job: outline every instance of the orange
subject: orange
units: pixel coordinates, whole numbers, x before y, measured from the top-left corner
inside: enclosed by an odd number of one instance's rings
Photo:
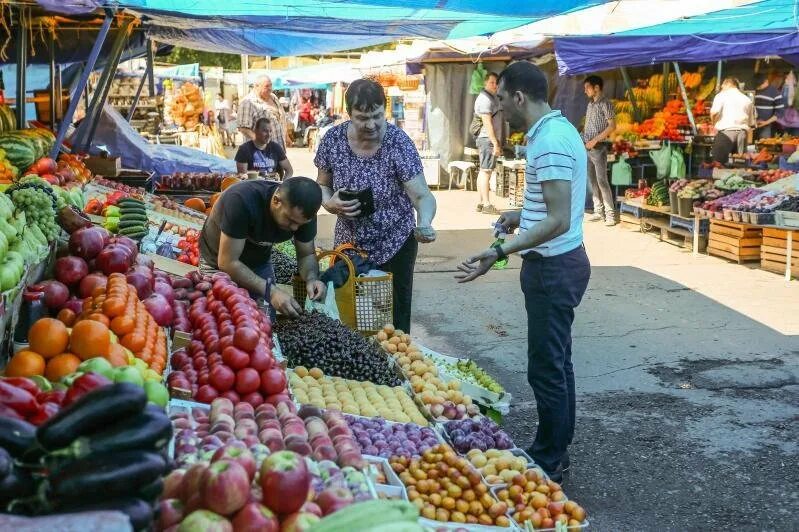
[[[105,300],[102,309],[104,314],[109,317],[113,318],[124,314],[125,308],[125,301],[118,297],[112,297]]]
[[[28,377],[36,375],[42,375],[45,370],[45,359],[38,353],[28,350],[21,350],[13,356],[6,367],[5,375],[8,377]]]
[[[124,348],[118,343],[112,343],[109,348],[108,354],[105,358],[115,367],[125,366],[129,365],[128,360],[127,354]]]
[[[65,376],[75,372],[81,362],[81,359],[72,353],[64,353],[56,356],[48,361],[45,372],[45,377],[52,382],[56,382]]]
[[[65,324],[61,321],[51,318],[43,318],[36,321],[29,330],[28,335],[31,350],[41,355],[45,358],[50,358],[65,351],[69,341],[69,333]]]
[[[85,360],[98,356],[104,357],[108,355],[110,343],[110,331],[106,325],[97,321],[87,319],[76,323],[72,330],[70,346],[70,351],[74,352],[81,360]]]
[[[99,322],[103,324],[107,327],[110,325],[110,321],[108,317],[105,315],[101,313],[97,312],[90,314],[87,319]]]
[[[118,335],[124,335],[128,333],[133,331],[135,324],[134,320],[128,316],[117,316],[110,322],[110,327],[113,332]]]
[[[122,337],[120,341],[121,344],[133,352],[136,353],[140,352],[145,347],[146,343],[146,339],[144,335],[140,333],[134,332],[133,333],[129,333]]]
[[[65,308],[60,310],[56,318],[63,323],[68,327],[72,326],[75,322],[77,317],[74,311],[69,309]]]

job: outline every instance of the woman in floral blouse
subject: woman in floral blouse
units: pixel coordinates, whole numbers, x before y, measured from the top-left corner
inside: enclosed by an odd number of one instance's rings
[[[431,224],[436,212],[436,201],[426,184],[419,155],[412,141],[404,131],[386,121],[384,88],[372,80],[360,79],[351,84],[344,96],[350,120],[332,128],[322,138],[315,160],[318,171],[318,182],[323,192],[323,207],[329,212],[338,216],[335,232],[335,245],[350,243],[367,254],[381,270],[393,273],[394,325],[406,332],[410,330],[413,272],[419,243],[433,242],[437,235]],[[362,205],[357,199],[347,201],[340,198],[340,191],[362,191],[369,188],[373,191],[375,211],[367,216],[360,216]]]

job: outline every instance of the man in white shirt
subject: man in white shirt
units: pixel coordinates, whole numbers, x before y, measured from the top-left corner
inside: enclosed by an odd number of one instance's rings
[[[559,481],[569,466],[568,447],[573,438],[575,419],[575,397],[574,376],[571,358],[572,345],[571,330],[575,310],[585,293],[590,276],[590,264],[584,248],[582,227],[587,179],[587,154],[579,133],[558,110],[552,110],[547,103],[547,79],[541,70],[530,62],[522,61],[511,65],[500,74],[498,98],[512,131],[527,131],[527,157],[525,195],[522,211],[504,212],[498,220],[509,234],[519,226],[519,235],[501,245],[495,245],[461,264],[456,278],[461,282],[469,282],[486,273],[497,260],[517,251],[522,255],[521,287],[525,297],[528,327],[528,379],[535,396],[538,414],[538,428],[535,440],[528,452],[553,480]]]
[[[232,145],[232,141],[229,132],[229,123],[231,120],[231,107],[220,91],[217,95],[217,99],[214,103],[214,109],[219,132],[225,146]]]
[[[721,85],[721,90],[714,98],[711,109],[711,120],[717,131],[712,150],[713,160],[723,164],[727,163],[731,153],[744,153],[746,149],[747,139],[750,129],[755,123],[754,105],[749,97],[739,90],[739,81],[734,78],[726,78]]]

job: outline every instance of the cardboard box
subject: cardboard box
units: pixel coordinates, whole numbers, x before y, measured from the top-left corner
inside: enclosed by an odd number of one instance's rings
[[[91,156],[84,159],[84,163],[91,172],[106,177],[117,177],[121,171],[121,158],[117,156],[113,157],[109,157]]]

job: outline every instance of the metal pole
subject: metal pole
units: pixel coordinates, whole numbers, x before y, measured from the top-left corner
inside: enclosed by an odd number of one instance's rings
[[[50,154],[50,158],[56,158],[67,131],[68,127],[72,124],[72,119],[80,99],[80,94],[86,87],[89,76],[93,69],[109,30],[113,19],[114,13],[113,11],[108,10],[97,38],[95,42],[76,86],[71,96],[69,105],[58,129],[56,140]]]
[[[720,89],[722,81],[722,60],[717,61],[717,70],[716,83],[715,92],[718,93]]]
[[[249,70],[248,59],[248,55],[242,53],[241,58],[241,68],[242,72],[241,91],[241,97],[247,96],[248,91],[248,76]]]
[[[144,85],[148,78],[148,71],[144,71],[146,72],[143,74],[139,84],[134,98],[130,108],[129,109],[127,117],[127,121],[130,122],[137,107]]]
[[[664,62],[663,66],[662,95],[662,104],[665,105],[667,101],[669,92],[668,88],[669,86],[668,80],[669,76],[669,62]]]
[[[147,73],[149,80],[149,94],[150,98],[154,98],[156,95],[155,83],[154,74],[154,44],[149,38],[147,41],[147,48],[146,65]]]
[[[99,122],[102,113],[102,109],[105,103],[128,37],[128,29],[133,22],[133,18],[129,18],[121,24],[118,30],[119,32],[115,41],[110,55],[109,60],[104,69],[97,87],[93,96],[92,105],[92,116],[87,128],[85,138],[82,138],[84,149],[88,149]]]
[[[639,108],[633,91],[631,81],[625,67],[620,67],[620,71],[627,91],[627,96],[631,103],[633,108],[634,118],[636,122],[640,122],[642,118],[640,114]]]
[[[681,73],[678,62],[674,61],[673,64],[680,90],[686,110],[686,113],[694,135],[698,134],[697,133],[697,129],[694,117],[691,109],[690,104],[684,84],[681,75]]]
[[[57,98],[60,99],[60,92],[57,92],[56,81],[55,43],[55,35],[51,34],[49,50],[49,62],[50,94],[49,119],[50,127],[54,129],[56,121],[56,104]]]
[[[27,23],[24,6],[17,9],[18,22],[17,26],[18,28],[16,42],[17,82],[16,85],[16,110],[17,126],[21,129],[25,128],[27,124],[26,113],[26,74],[27,62],[28,34],[26,24]]]
[[[62,73],[61,69],[61,65],[57,64],[56,65],[55,79],[56,83],[56,90],[57,98],[55,103],[56,111],[56,121],[63,116],[62,96],[63,92]],[[56,126],[54,122],[51,126],[51,129],[56,130]]]

